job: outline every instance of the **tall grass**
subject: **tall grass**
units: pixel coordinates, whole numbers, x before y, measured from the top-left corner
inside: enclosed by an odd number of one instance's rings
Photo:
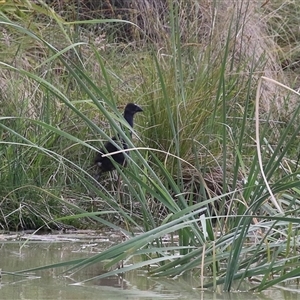
[[[274,119],[278,114],[266,100],[274,91],[268,84],[272,80],[264,75],[270,59],[261,44],[256,47],[244,47],[249,21],[250,2],[242,1],[237,8],[230,7],[225,17],[221,4],[215,2],[207,40],[182,25],[185,12],[177,1],[166,12],[171,26],[167,41],[161,49],[157,43],[148,48],[132,50],[109,44],[100,45],[80,40],[78,35],[71,35],[72,26],[105,22],[105,20],[96,20],[66,23],[53,11],[43,4],[44,19],[31,28],[26,17],[17,21],[3,13],[0,20],[1,25],[9,35],[13,50],[0,62],[2,91],[0,113],[1,227],[19,229],[73,225],[77,227],[106,226],[123,232],[128,240],[90,258],[65,263],[74,271],[99,261],[105,262],[108,269],[123,260],[130,261],[136,256],[143,257],[142,261],[102,275],[98,278],[149,266],[152,276],[175,276],[192,270],[199,278],[200,288],[221,286],[229,292],[234,281],[240,286],[246,278],[255,277],[260,283],[253,288],[260,290],[297,276],[298,219],[299,199],[299,174],[296,162],[295,140],[299,137],[299,105],[295,105],[290,115]],[[97,182],[90,167],[94,155],[103,142],[118,133],[129,145],[128,168],[117,167],[117,181],[111,173]],[[120,124],[126,126],[119,109],[133,99],[144,107],[144,115],[137,117],[133,141],[122,131]],[[273,80],[280,93],[292,98],[299,94]],[[199,15],[195,14],[189,17],[189,29],[199,25]],[[36,30],[47,18],[51,19],[49,32]],[[163,238],[169,234],[176,243],[170,246],[163,243]],[[200,13],[205,14],[205,9],[191,1]],[[202,280],[204,276],[210,278],[205,285]],[[111,46],[113,51],[104,51]],[[165,33],[160,42],[166,39]]]

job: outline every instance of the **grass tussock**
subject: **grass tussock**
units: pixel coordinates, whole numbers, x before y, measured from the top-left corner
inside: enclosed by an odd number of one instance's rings
[[[280,30],[271,22],[283,14],[292,2],[285,3],[274,12],[271,8],[276,2],[262,6],[252,1],[211,2],[210,1],[137,1],[130,7],[113,6],[108,0],[87,18],[88,1],[75,2],[61,15],[61,2],[50,1],[49,6],[42,1],[17,7],[11,2],[2,7],[0,19],[0,86],[2,92],[0,96],[0,225],[3,229],[60,228],[69,225],[82,228],[106,226],[123,232],[128,240],[74,266],[70,270],[98,261],[109,261],[108,268],[120,260],[143,256],[144,261],[133,267],[123,267],[122,272],[155,264],[150,273],[156,276],[175,276],[192,270],[202,276],[213,276],[207,287],[222,285],[224,290],[231,291],[233,281],[241,285],[245,278],[257,277],[260,282],[255,289],[261,290],[287,279],[293,279],[298,266],[293,265],[296,258],[299,203],[299,148],[296,142],[299,138],[299,94],[291,88],[293,83],[282,64],[282,54],[286,45],[271,33]],[[129,144],[128,168],[121,168],[96,182],[91,164],[96,150],[117,133]],[[144,115],[137,116],[133,141],[121,130],[122,117],[120,113],[127,102],[136,102],[144,108]],[[163,242],[164,236],[175,236],[178,241],[169,249]],[[287,26],[286,32],[291,53],[296,42]],[[100,276],[108,276],[121,272],[114,270]],[[134,236],[136,229],[143,233]]]

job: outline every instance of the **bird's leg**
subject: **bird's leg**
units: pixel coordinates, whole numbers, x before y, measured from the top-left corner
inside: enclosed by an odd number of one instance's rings
[[[122,207],[121,194],[121,177],[119,173],[117,175],[117,192],[118,200],[120,201],[118,201],[120,206]]]
[[[101,170],[99,173],[93,176],[96,181],[100,181],[99,180],[101,176]]]

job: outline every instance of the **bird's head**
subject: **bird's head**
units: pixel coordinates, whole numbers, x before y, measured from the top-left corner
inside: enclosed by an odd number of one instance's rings
[[[137,105],[133,103],[128,103],[125,108],[124,112],[125,116],[126,114],[133,115],[138,112],[142,112],[143,111],[142,108]]]

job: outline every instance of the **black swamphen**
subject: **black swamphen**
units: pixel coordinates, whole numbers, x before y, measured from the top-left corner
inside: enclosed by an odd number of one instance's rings
[[[128,147],[125,141],[119,136],[117,137],[113,137],[112,140],[116,141],[117,144],[120,145],[120,149],[119,149],[114,145],[110,142],[105,143],[103,148],[99,150],[94,160],[95,165],[99,168],[99,171],[95,178],[98,180],[103,173],[114,170],[115,166],[111,160],[112,159],[120,165],[125,166],[126,164],[126,156],[122,153],[114,154],[109,157],[102,157],[103,154],[115,152],[123,148],[123,149],[127,149]],[[128,123],[133,129],[133,121],[134,115],[138,112],[144,111],[137,105],[133,103],[128,103],[125,108],[123,116]],[[133,134],[130,132],[130,136]]]

